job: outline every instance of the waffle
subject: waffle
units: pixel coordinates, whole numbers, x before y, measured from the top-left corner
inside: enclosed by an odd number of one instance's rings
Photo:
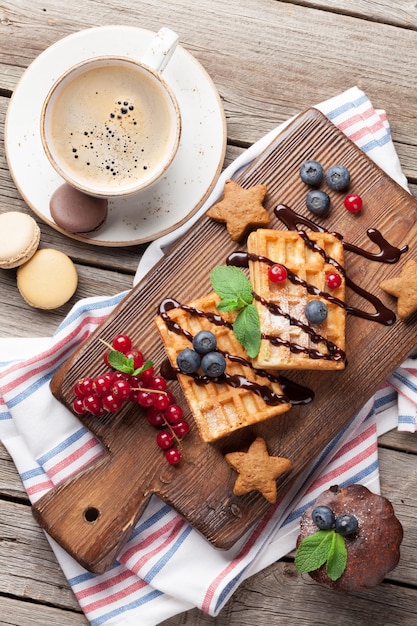
[[[225,354],[227,363],[225,375],[216,380],[202,381],[203,374],[191,375],[178,373],[178,379],[195,420],[201,437],[206,442],[215,441],[243,427],[262,421],[289,410],[291,406],[285,397],[277,376],[256,371],[242,346],[237,340],[231,327],[234,317],[233,313],[219,312],[216,307],[220,298],[214,293],[194,301],[182,309],[180,304],[157,317],[155,322],[164,344],[165,349],[172,366],[177,369],[176,362],[177,355],[182,349],[191,347],[192,336],[202,329],[211,330],[216,336],[218,349]],[[165,315],[177,324],[176,330],[170,330]],[[216,324],[206,316],[213,312],[220,323]],[[268,402],[263,398],[266,394],[270,395]],[[230,357],[240,357],[239,362]]]
[[[345,282],[343,268],[343,244],[337,237],[329,233],[259,229],[249,235],[248,244],[250,275],[261,325],[262,338],[260,350],[255,362],[256,367],[268,369],[294,369],[339,370],[345,368],[345,332],[346,310],[344,305],[345,295]],[[328,310],[327,320],[320,324],[312,324],[305,318],[305,308],[308,301],[317,297],[326,303]],[[274,283],[268,279],[268,269],[270,262],[282,264],[288,269],[288,278],[282,283]],[[342,278],[341,287],[331,290],[325,285],[326,274],[332,271],[339,272]],[[325,293],[339,300],[339,305],[326,298]],[[306,285],[316,288],[316,293],[310,294]],[[302,281],[298,284],[291,279],[292,274]],[[313,242],[319,249],[313,249],[308,242]],[[263,261],[258,257],[267,257]]]

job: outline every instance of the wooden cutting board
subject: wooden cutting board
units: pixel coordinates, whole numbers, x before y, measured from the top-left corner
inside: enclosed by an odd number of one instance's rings
[[[169,466],[155,445],[155,431],[146,421],[137,406],[123,409],[119,414],[101,419],[82,416],[81,421],[104,443],[107,452],[88,467],[52,490],[34,505],[34,515],[50,535],[87,569],[100,574],[110,567],[144,509],[151,495],[156,494],[171,505],[216,547],[231,547],[268,509],[269,504],[257,491],[238,498],[231,493],[237,475],[224,461],[224,452],[246,449],[258,434],[266,440],[270,454],[288,457],[293,469],[277,484],[282,494],[374,393],[387,376],[410,352],[417,343],[416,315],[405,323],[397,320],[391,327],[348,314],[346,333],[348,365],[343,372],[286,372],[287,377],[312,389],[315,395],[313,403],[294,407],[286,414],[240,431],[213,444],[202,443],[194,425],[184,441],[185,462],[176,467]],[[378,288],[382,279],[398,275],[407,259],[417,259],[416,200],[388,177],[316,109],[311,109],[295,119],[254,162],[238,174],[236,179],[244,188],[264,182],[269,188],[265,204],[271,215],[271,228],[285,228],[274,215],[274,208],[282,202],[301,214],[307,215],[304,205],[307,188],[300,180],[298,170],[303,161],[312,158],[319,160],[326,169],[335,164],[344,164],[351,173],[350,193],[357,193],[363,197],[364,207],[360,214],[350,214],[343,207],[344,194],[330,191],[332,206],[330,215],[320,221],[325,228],[342,234],[346,241],[376,253],[380,249],[368,238],[367,229],[376,227],[393,246],[409,245],[409,251],[394,265],[373,261],[348,251],[345,256],[347,275],[364,289],[376,294],[394,312],[397,302]],[[224,264],[229,253],[246,248],[232,242],[223,225],[203,216],[126,298],[97,330],[56,373],[51,384],[52,393],[69,408],[73,399],[73,385],[80,377],[101,374],[103,347],[98,338],[109,342],[120,331],[129,334],[144,353],[157,364],[164,362],[165,354],[153,321],[161,301],[168,296],[185,303],[210,292],[209,273],[215,265]],[[372,312],[373,307],[348,288],[347,303]],[[192,425],[192,420],[177,383],[173,383],[173,390]]]

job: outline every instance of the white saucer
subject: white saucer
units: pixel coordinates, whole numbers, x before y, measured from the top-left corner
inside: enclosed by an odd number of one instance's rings
[[[190,53],[178,46],[163,75],[175,94],[180,108],[182,119],[182,136],[178,153],[163,179],[137,195],[109,202],[109,214],[106,224],[95,235],[84,237],[65,232],[56,225],[50,216],[49,203],[51,195],[63,181],[53,170],[43,150],[40,135],[40,114],[44,98],[59,75],[71,66],[94,55],[115,54],[140,58],[155,33],[140,28],[121,26],[105,26],[80,31],[57,42],[39,55],[24,73],[15,90],[8,108],[5,127],[6,156],[11,174],[20,193],[31,209],[43,220],[57,230],[74,239],[102,246],[127,246],[150,241],[177,228],[199,208],[211,191],[222,168],[226,146],[226,128],[225,115],[217,90],[208,74]]]

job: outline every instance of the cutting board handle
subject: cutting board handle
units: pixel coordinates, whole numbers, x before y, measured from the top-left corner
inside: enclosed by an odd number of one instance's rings
[[[150,492],[145,493],[142,485],[143,474],[138,467],[134,468],[135,459],[129,454],[113,455],[106,453],[80,472],[54,488],[32,505],[32,510],[35,518],[41,526],[51,536],[86,569],[97,574],[105,572],[113,563],[124,544],[128,539],[137,520],[151,496]]]

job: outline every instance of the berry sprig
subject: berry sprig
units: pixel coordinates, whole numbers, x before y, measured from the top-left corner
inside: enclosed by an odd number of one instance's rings
[[[91,414],[99,418],[108,413],[117,413],[127,401],[136,404],[145,409],[148,423],[159,430],[156,439],[157,446],[165,451],[165,457],[170,464],[176,465],[183,459],[181,442],[190,429],[188,422],[184,419],[181,407],[176,403],[173,395],[167,388],[167,382],[163,376],[155,374],[153,362],[145,359],[141,351],[132,347],[132,341],[127,335],[121,334],[115,337],[111,344],[101,340],[108,349],[103,358],[106,365],[112,369],[94,377],[82,377],[74,386],[75,399],[72,404],[73,411],[80,415]]]

